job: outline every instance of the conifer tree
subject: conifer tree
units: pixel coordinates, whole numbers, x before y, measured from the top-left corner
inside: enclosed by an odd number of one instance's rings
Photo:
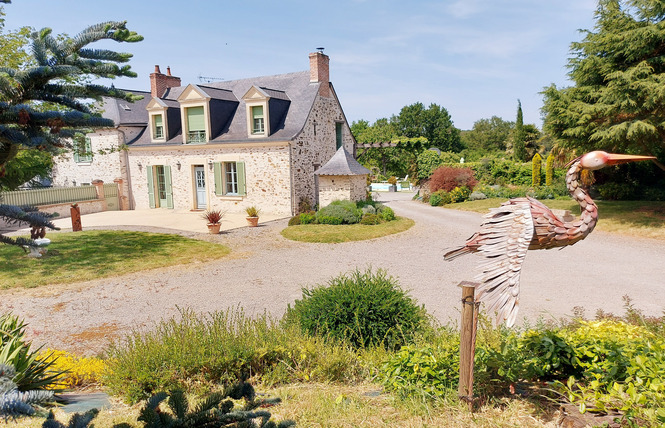
[[[525,137],[525,133],[523,121],[523,114],[521,104],[521,102],[518,98],[518,105],[517,114],[514,133],[513,138],[513,159],[518,162],[524,162],[526,156]]]
[[[536,153],[532,159],[532,186],[537,187],[541,185],[542,163],[542,158],[540,154]]]
[[[35,149],[55,153],[67,148],[71,148],[74,137],[94,128],[114,126],[113,122],[93,112],[89,102],[93,100],[100,100],[103,96],[133,101],[139,98],[132,94],[96,83],[91,83],[95,78],[136,77],[129,65],[120,65],[128,62],[133,55],[110,50],[90,48],[89,44],[102,40],[113,40],[119,42],[138,42],[144,38],[126,28],[126,22],[106,22],[90,26],[72,38],[62,36],[58,38],[51,35],[51,29],[47,28],[31,34],[32,59],[29,66],[19,69],[4,66],[0,68],[0,176],[4,175],[6,162],[16,157],[20,148]],[[24,222],[35,228],[55,228],[46,216],[21,208],[8,205],[0,205],[0,218],[12,222]],[[0,235],[0,243],[30,245],[30,240],[16,240]],[[53,106],[49,110],[43,106]],[[9,0],[0,0],[4,4]]]
[[[571,43],[571,57],[568,64],[570,77],[575,86],[560,88],[552,85],[544,89],[544,129],[557,138],[559,146],[586,151],[600,149],[617,152],[635,153],[658,156],[657,166],[665,170],[665,109],[665,61],[663,56],[665,43],[665,2],[650,0],[599,0],[596,12],[594,29],[585,31],[583,41]]]

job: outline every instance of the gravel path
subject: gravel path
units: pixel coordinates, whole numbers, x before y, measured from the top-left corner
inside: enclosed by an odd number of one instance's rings
[[[178,308],[188,308],[204,313],[241,305],[250,314],[269,313],[280,317],[288,305],[301,296],[301,287],[325,283],[329,278],[356,268],[384,268],[441,322],[458,319],[460,291],[456,284],[473,278],[478,256],[467,256],[448,263],[441,260],[445,250],[461,243],[474,232],[481,222],[480,214],[430,207],[410,200],[410,194],[380,194],[398,214],[416,220],[416,226],[400,234],[367,241],[338,244],[310,244],[287,241],[278,233],[286,226],[287,220],[274,221],[257,228],[241,228],[216,236],[183,232],[182,235],[225,243],[233,249],[231,256],[216,261],[171,267],[63,286],[51,286],[33,290],[0,290],[0,313],[11,311],[29,321],[29,333],[35,343],[87,354],[98,353],[111,341],[136,328],[149,328],[163,318],[178,315]],[[533,320],[540,316],[559,317],[571,314],[575,306],[583,306],[591,317],[598,308],[622,314],[622,295],[630,295],[636,307],[651,315],[662,315],[665,305],[665,246],[662,241],[630,238],[595,232],[586,240],[561,251],[530,251],[523,270],[520,316]],[[136,228],[136,230],[165,231],[154,228]]]

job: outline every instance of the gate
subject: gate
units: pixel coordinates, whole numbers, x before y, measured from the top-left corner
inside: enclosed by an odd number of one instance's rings
[[[112,211],[119,210],[118,184],[113,183],[108,184],[103,185],[104,190],[104,194],[107,205],[107,210]]]

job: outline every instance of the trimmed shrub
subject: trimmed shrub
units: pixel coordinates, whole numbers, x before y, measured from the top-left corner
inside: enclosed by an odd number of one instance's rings
[[[400,288],[396,280],[380,269],[375,273],[368,269],[364,272],[356,270],[348,274],[343,274],[330,280],[327,285],[320,285],[310,289],[302,288],[303,298],[288,307],[285,317],[286,323],[298,325],[303,331],[313,335],[336,338],[343,340],[358,348],[382,345],[389,349],[396,349],[408,342],[426,327],[428,318],[424,306],[420,306]]]
[[[322,224],[354,224],[359,222],[362,217],[362,211],[358,209],[355,203],[347,200],[339,200],[332,202],[327,206],[319,210],[316,214],[317,221]]]
[[[299,225],[301,224],[301,220],[300,215],[296,215],[291,218],[288,223],[288,226],[292,226]]]
[[[535,187],[540,186],[541,182],[542,164],[542,158],[538,152],[532,157],[532,185]]]
[[[443,190],[449,192],[456,187],[466,186],[470,189],[474,188],[478,182],[474,177],[473,171],[469,168],[462,168],[440,167],[434,171],[429,181],[429,190],[433,193],[439,190]]]
[[[362,207],[362,211],[364,215],[369,214],[376,214],[376,209],[374,206],[370,205],[366,205]]]
[[[443,205],[442,198],[439,193],[434,193],[430,195],[429,202],[431,206],[439,206]]]
[[[547,158],[546,160],[545,181],[546,186],[552,186],[552,184],[554,176],[554,157],[552,153],[550,153]]]
[[[381,219],[378,215],[374,214],[365,214],[362,218],[360,222],[361,224],[366,225],[373,225],[380,224],[381,220]]]
[[[479,200],[487,199],[487,194],[486,196],[483,192],[477,191],[475,191],[470,194],[469,199],[470,200],[472,201]]]
[[[391,221],[395,220],[396,217],[393,209],[389,207],[381,205],[379,212],[378,210],[378,212],[381,217],[386,221]]]
[[[317,219],[316,216],[315,212],[311,211],[309,212],[305,212],[300,214],[299,216],[300,224],[306,225],[307,224],[311,224],[315,223]]]

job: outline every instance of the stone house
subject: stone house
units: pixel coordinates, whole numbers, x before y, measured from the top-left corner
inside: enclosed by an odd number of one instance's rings
[[[107,98],[103,104],[104,116],[115,120],[115,128],[97,130],[87,136],[86,145],[57,159],[53,177],[54,185],[75,185],[89,183],[96,179],[119,183],[124,201],[124,209],[166,208],[171,209],[220,209],[230,212],[243,212],[246,207],[254,205],[266,212],[287,216],[295,214],[301,201],[318,202],[318,179],[314,172],[329,161],[340,147],[353,154],[355,144],[349,126],[329,77],[329,57],[321,52],[309,54],[310,67],[308,71],[214,83],[181,85],[180,78],[171,75],[170,69],[163,75],[157,65],[150,76],[151,92],[131,91],[145,97],[134,104]]]

